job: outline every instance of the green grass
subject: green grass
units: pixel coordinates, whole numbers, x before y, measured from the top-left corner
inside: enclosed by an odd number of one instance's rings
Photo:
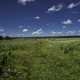
[[[0,80],[80,80],[80,38],[60,38],[56,39],[52,38],[54,39],[22,39],[4,40],[0,40]]]

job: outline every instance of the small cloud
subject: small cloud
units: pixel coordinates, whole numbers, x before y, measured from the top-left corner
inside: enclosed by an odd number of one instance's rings
[[[80,1],[77,3],[70,3],[68,6],[69,10],[70,9],[77,7],[79,4],[80,6]]]
[[[68,31],[65,33],[69,35],[73,35],[77,32],[73,30],[74,31]]]
[[[75,5],[76,4],[72,3],[68,5],[68,9],[69,7],[70,9],[75,7]]]
[[[23,29],[22,32],[28,32],[28,29]]]
[[[41,28],[37,30],[32,33],[32,35],[39,35],[43,33],[43,32],[42,28]]]
[[[19,3],[23,5],[26,5],[27,2],[34,2],[36,0],[18,0],[18,4]]]
[[[40,16],[36,16],[33,18],[39,20],[40,18]]]
[[[57,32],[53,31],[51,33],[55,35]]]
[[[55,36],[59,35],[63,35],[63,32],[59,32],[53,31],[50,33],[53,35],[57,35]]]
[[[54,5],[52,7],[48,8],[48,11],[46,12],[55,12],[60,11],[63,7],[63,5],[61,4],[57,5],[58,6]]]
[[[80,22],[80,19],[78,19],[78,22]]]
[[[62,24],[66,25],[71,24],[72,24],[72,20],[68,19],[67,20],[62,22]]]
[[[0,32],[4,32],[5,30],[4,29],[0,29]]]

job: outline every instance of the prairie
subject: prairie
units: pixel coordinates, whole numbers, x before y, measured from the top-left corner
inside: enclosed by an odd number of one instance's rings
[[[54,38],[48,39],[50,38],[44,39],[22,39],[22,38],[20,39],[2,40],[0,40],[0,80],[80,80],[80,38]]]

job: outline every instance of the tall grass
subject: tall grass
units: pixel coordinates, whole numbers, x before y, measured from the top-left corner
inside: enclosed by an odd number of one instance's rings
[[[70,38],[63,39],[65,38],[61,39],[27,39],[22,39],[4,40],[0,40],[0,80],[80,80],[80,39]]]

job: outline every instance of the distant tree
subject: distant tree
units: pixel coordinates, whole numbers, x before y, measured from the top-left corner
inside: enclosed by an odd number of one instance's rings
[[[4,37],[0,36],[0,40],[4,39],[2,38]]]
[[[11,37],[7,36],[6,35],[5,39],[11,39]]]

